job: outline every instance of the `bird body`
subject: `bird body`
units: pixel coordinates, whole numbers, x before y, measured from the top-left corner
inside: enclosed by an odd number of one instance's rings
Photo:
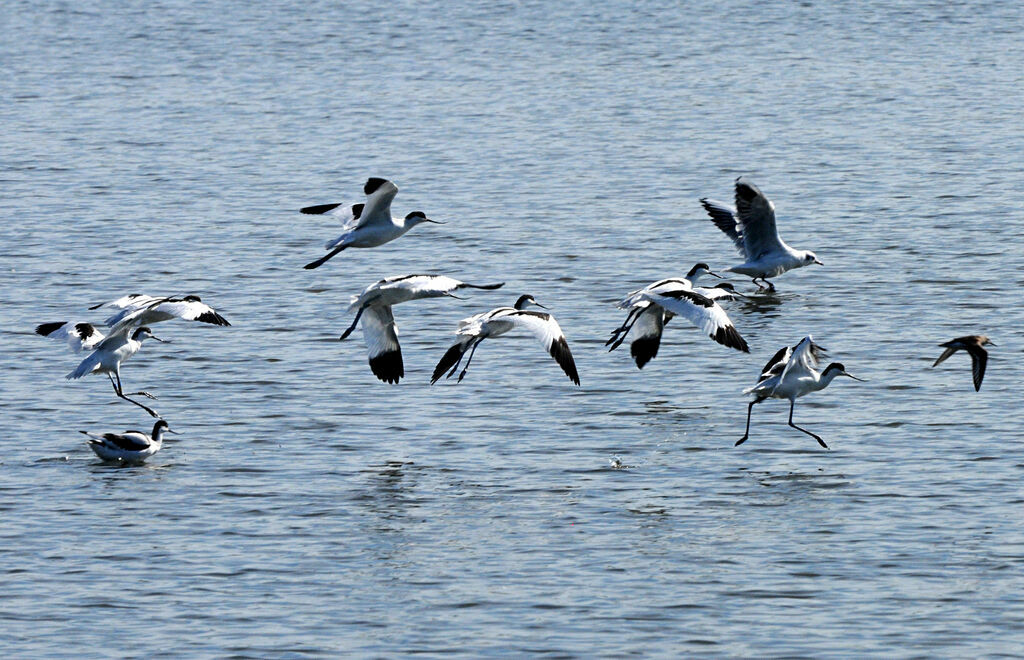
[[[551,314],[524,309],[528,303],[542,307],[532,296],[522,295],[512,307],[501,307],[463,319],[459,323],[455,334],[461,338],[444,355],[433,372],[431,385],[447,372],[448,379],[453,375],[468,350],[469,354],[465,367],[457,378],[460,383],[465,375],[477,347],[484,339],[504,335],[518,328],[527,329],[538,339],[567,375],[576,385],[580,384],[578,373],[565,336],[557,322]]]
[[[144,340],[150,338],[163,342],[165,341],[153,335],[150,329],[144,326],[131,331],[130,326],[125,326],[119,331],[110,335],[96,345],[92,353],[81,362],[78,367],[65,377],[69,380],[76,380],[93,373],[104,373],[108,375],[117,396],[141,407],[154,417],[160,416],[150,408],[130,398],[123,392],[119,372],[121,364],[139,351]],[[147,392],[136,392],[135,394],[155,398]]]
[[[86,431],[79,431],[90,438],[88,442],[90,447],[98,457],[106,461],[116,461],[128,463],[141,463],[154,454],[162,448],[164,431],[173,433],[165,420],[161,419],[155,423],[151,435],[140,431],[126,431],[120,434],[110,433],[99,434]]]
[[[301,208],[303,214],[331,214],[342,222],[343,233],[337,238],[326,243],[325,248],[330,251],[327,255],[306,265],[304,269],[315,269],[347,247],[364,248],[377,247],[398,238],[422,222],[442,223],[430,219],[421,211],[414,211],[403,217],[392,216],[389,208],[399,189],[392,181],[374,177],[367,180],[363,188],[368,200],[364,203],[345,206],[341,204],[325,204]]]
[[[499,289],[504,283],[481,285],[466,283],[447,276],[423,274],[414,274],[385,278],[368,286],[361,294],[352,297],[348,311],[356,311],[356,316],[349,328],[341,335],[340,340],[347,338],[361,319],[364,339],[368,349],[370,369],[381,381],[396,384],[404,375],[404,366],[392,309],[394,305],[418,299],[440,297],[455,297],[453,292],[464,288]]]
[[[630,346],[631,354],[640,369],[657,355],[665,324],[676,315],[684,316],[718,343],[746,352],[750,352],[746,342],[738,333],[725,312],[714,300],[727,298],[735,292],[730,286],[725,289],[714,288],[697,290],[693,286],[699,278],[705,275],[719,276],[709,270],[706,264],[698,263],[688,273],[686,277],[663,279],[628,294],[617,306],[621,309],[628,309],[629,313],[622,325],[613,332],[606,345],[610,345],[609,351],[614,350],[632,333],[634,338]]]
[[[815,438],[822,447],[828,448],[827,444],[817,435],[794,424],[792,418],[796,399],[807,394],[824,389],[838,376],[847,376],[855,380],[862,380],[845,372],[845,367],[840,363],[831,363],[821,372],[817,368],[821,359],[827,352],[814,342],[809,335],[792,347],[783,347],[770,359],[763,369],[757,384],[744,390],[743,394],[749,394],[754,396],[748,407],[746,430],[743,438],[736,442],[736,447],[748,439],[751,413],[753,406],[769,398],[788,399],[791,403],[789,425]]]
[[[972,357],[972,373],[975,390],[979,392],[984,377],[988,359],[988,353],[982,346],[989,345],[996,345],[986,336],[963,336],[938,345],[946,349],[932,365],[934,367],[941,363],[954,354],[957,350],[965,350]]]
[[[774,285],[766,279],[776,277],[790,270],[812,264],[822,264],[813,252],[794,249],[782,240],[777,229],[774,204],[746,177],[739,177],[735,183],[735,207],[705,198],[700,200],[715,225],[733,241],[738,251],[746,260],[742,263],[723,270],[750,276],[756,283],[759,278],[768,285],[769,290],[774,290]]]

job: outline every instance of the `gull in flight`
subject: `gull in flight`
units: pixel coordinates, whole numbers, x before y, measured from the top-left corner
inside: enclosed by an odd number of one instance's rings
[[[946,349],[934,363],[933,367],[941,363],[961,349],[967,351],[972,360],[972,368],[973,380],[976,391],[979,391],[984,377],[988,359],[988,353],[982,346],[989,345],[996,346],[987,336],[963,336],[938,345]]]
[[[813,252],[793,249],[780,238],[776,224],[774,205],[756,186],[745,177],[739,177],[735,184],[735,208],[724,203],[704,198],[700,200],[714,224],[731,239],[740,253],[745,259],[744,263],[725,269],[725,272],[735,272],[751,277],[756,285],[758,279],[763,280],[770,292],[776,289],[767,278],[776,277],[789,270],[813,264],[823,264]]]
[[[753,406],[769,398],[788,399],[791,403],[788,425],[815,438],[823,448],[829,448],[821,437],[793,423],[793,412],[796,398],[826,388],[836,376],[846,376],[859,381],[863,380],[846,372],[843,364],[835,362],[831,363],[822,371],[817,370],[821,358],[826,354],[826,350],[814,343],[811,336],[807,336],[794,347],[782,347],[766,364],[756,385],[743,391],[744,394],[752,394],[755,398],[749,403],[745,435],[734,444],[738,446],[748,439],[751,414]]]
[[[392,306],[405,302],[424,298],[447,297],[458,298],[452,292],[466,288],[493,290],[501,287],[504,283],[479,285],[463,282],[447,276],[415,274],[385,278],[367,287],[361,294],[352,297],[348,310],[357,312],[352,323],[338,339],[344,340],[353,332],[358,322],[362,319],[362,328],[369,355],[369,363],[371,370],[381,381],[395,384],[405,375],[397,328],[392,311]]]
[[[387,179],[373,177],[368,179],[364,187],[364,194],[368,197],[365,203],[344,206],[340,203],[309,206],[299,210],[305,214],[322,214],[329,213],[341,221],[344,231],[339,237],[326,243],[325,249],[330,250],[326,255],[306,265],[304,269],[315,269],[348,247],[365,248],[376,247],[400,237],[416,225],[426,222],[445,224],[430,219],[421,211],[410,212],[404,217],[392,217],[390,209],[391,203],[398,191],[398,187]]]
[[[697,263],[684,278],[664,279],[632,292],[618,304],[618,308],[630,310],[623,324],[614,331],[606,343],[613,350],[623,343],[631,331],[635,330],[630,346],[631,354],[640,369],[657,355],[665,324],[676,315],[682,315],[720,344],[745,352],[750,352],[747,344],[716,300],[728,299],[737,294],[731,285],[721,285],[711,288],[694,288],[694,283],[704,275],[719,276],[711,271],[705,263]]]
[[[91,438],[88,442],[90,447],[98,457],[106,461],[115,461],[127,463],[142,463],[162,448],[163,438],[163,433],[178,433],[171,430],[166,420],[160,419],[155,423],[151,434],[130,430],[120,434],[110,433],[99,434],[86,431],[79,431]]]
[[[523,309],[529,304],[544,308],[530,295],[522,295],[512,307],[502,307],[461,320],[455,333],[461,339],[448,349],[435,368],[431,381],[432,385],[447,372],[446,378],[450,378],[458,368],[467,351],[469,356],[458,378],[459,383],[464,378],[476,349],[484,339],[505,334],[516,328],[523,328],[530,331],[544,346],[570,379],[578,386],[580,381],[574,361],[565,336],[554,317],[548,313]]]

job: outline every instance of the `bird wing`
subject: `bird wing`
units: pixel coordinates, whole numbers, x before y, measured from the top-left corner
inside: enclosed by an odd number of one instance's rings
[[[826,350],[815,343],[811,336],[807,336],[794,346],[782,374],[780,381],[784,380],[790,372],[798,370],[805,372],[800,375],[806,375],[811,371],[818,367],[820,361],[826,353]]]
[[[122,434],[106,433],[102,436],[104,441],[126,451],[141,451],[149,448],[151,442],[149,437],[144,433],[137,431],[127,431]]]
[[[362,203],[350,205],[340,206],[330,214],[340,221],[343,234],[337,238],[326,242],[325,249],[330,250],[337,246],[344,238],[346,233],[353,230],[361,225],[362,216],[365,205]]]
[[[147,310],[161,314],[167,314],[180,319],[222,326],[230,326],[230,323],[210,306],[198,300],[166,299],[150,306]]]
[[[404,367],[394,319],[391,307],[386,305],[376,305],[366,308],[361,318],[361,325],[367,349],[371,371],[382,381],[394,384],[404,375]]]
[[[739,177],[735,185],[735,195],[738,221],[737,229],[743,240],[743,252],[748,260],[754,260],[766,253],[782,250],[782,243],[777,230],[774,206],[755,185],[744,177]]]
[[[959,346],[947,346],[946,349],[932,365],[934,367],[946,360],[962,347]]]
[[[367,195],[367,199],[358,223],[354,228],[375,224],[387,224],[392,222],[390,206],[398,191],[398,187],[391,181],[380,179],[370,178],[364,186],[364,191]]]
[[[579,385],[580,381],[574,360],[564,335],[559,325],[552,315],[546,313],[529,310],[515,310],[501,319],[511,323],[515,326],[527,329],[540,341],[551,356],[575,384]]]
[[[745,247],[743,237],[738,226],[738,222],[735,208],[723,202],[702,198],[700,202],[716,226],[731,239],[741,255],[745,254]]]
[[[92,324],[83,322],[57,322],[40,324],[35,329],[36,334],[50,338],[65,341],[76,352],[92,348],[104,339],[104,334],[97,329]]]
[[[761,372],[759,380],[764,380],[776,375],[781,375],[792,354],[792,348],[788,346],[784,346],[776,352],[765,365]]]
[[[641,311],[638,318],[633,324],[632,329],[633,339],[630,345],[631,354],[640,370],[652,359],[656,356],[660,345],[664,324],[664,310],[658,306],[651,304]]]
[[[645,298],[658,305],[667,311],[685,317],[715,341],[725,346],[749,353],[749,348],[746,342],[739,334],[723,309],[714,301],[689,289],[678,288],[670,291],[645,294]]]
[[[95,305],[88,309],[94,310],[106,307],[121,309],[132,307],[143,307],[160,299],[158,298],[144,294],[133,293],[121,297],[115,300]]]
[[[966,348],[972,359],[972,368],[973,380],[976,391],[980,391],[980,389],[984,376],[988,358],[986,350],[980,346],[976,345],[971,345]]]

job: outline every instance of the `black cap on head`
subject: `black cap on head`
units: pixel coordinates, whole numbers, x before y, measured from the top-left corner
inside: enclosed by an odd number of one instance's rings
[[[414,218],[414,217],[426,219],[425,213],[421,211],[414,211],[407,214],[406,219]]]
[[[845,368],[843,364],[838,362],[833,362],[826,367],[825,372],[832,370],[836,370],[840,371],[845,372]]]
[[[201,302],[201,298],[197,295],[193,295],[189,294],[191,295],[186,295],[183,300],[187,302]]]
[[[388,182],[386,179],[374,177],[370,177],[366,182],[364,186],[364,194],[371,195],[384,184]]]
[[[526,303],[534,300],[532,295],[525,294],[520,296],[514,305],[515,309],[521,309]]]
[[[143,333],[147,333],[152,334],[151,329],[147,326],[142,326],[135,330],[132,336],[132,339],[136,339]]]

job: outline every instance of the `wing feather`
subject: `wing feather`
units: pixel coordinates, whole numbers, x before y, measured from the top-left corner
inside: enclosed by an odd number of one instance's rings
[[[391,307],[386,305],[373,305],[365,309],[360,321],[368,351],[368,357],[371,370],[381,381],[396,384],[404,375],[404,366],[395,323]]]

